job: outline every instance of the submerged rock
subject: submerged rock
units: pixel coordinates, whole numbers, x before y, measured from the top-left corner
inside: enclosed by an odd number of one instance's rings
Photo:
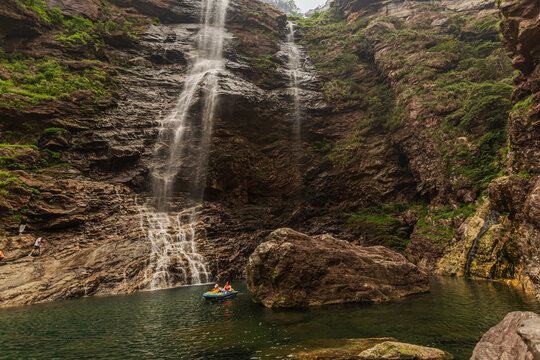
[[[483,335],[480,341],[475,348],[471,360],[515,359],[532,360],[540,359],[540,316],[532,312],[511,312],[498,324],[493,327]]]
[[[269,235],[266,242],[259,245],[249,259],[247,270],[247,286],[253,300],[267,307],[293,307],[356,302],[379,302],[391,300],[415,293],[425,292],[429,290],[429,282],[426,274],[399,254],[382,246],[360,247],[343,240],[339,240],[327,235],[311,237],[287,228],[276,229]]]
[[[453,359],[452,355],[444,351],[434,348],[399,342],[393,338],[354,338],[352,339],[320,339],[301,342],[284,349],[276,350],[261,354],[261,358],[267,357],[276,358],[286,357],[291,359],[304,360],[329,359],[339,360],[360,359],[364,360],[393,359],[397,360],[404,359],[433,360],[442,360]]]
[[[364,360],[391,359],[406,359],[429,360],[440,360],[453,359],[452,355],[444,351],[434,348],[399,342],[393,341],[386,341],[375,346],[360,353],[357,358]]]

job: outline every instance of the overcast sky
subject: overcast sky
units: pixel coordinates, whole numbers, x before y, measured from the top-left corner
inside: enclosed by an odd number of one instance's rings
[[[295,0],[295,2],[300,9],[304,12],[305,12],[318,6],[323,4],[327,1],[325,0]]]

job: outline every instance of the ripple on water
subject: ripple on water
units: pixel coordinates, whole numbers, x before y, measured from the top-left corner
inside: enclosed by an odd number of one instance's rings
[[[440,348],[456,355],[458,359],[468,359],[474,346],[483,333],[498,322],[510,311],[523,310],[539,311],[540,307],[534,298],[526,296],[519,290],[500,283],[436,277],[432,279],[431,293],[411,296],[388,304],[354,304],[329,306],[304,310],[275,311],[266,309],[251,302],[243,282],[232,283],[242,292],[236,298],[221,302],[207,302],[201,296],[206,287],[188,287],[116,297],[92,298],[0,310],[2,325],[0,330],[1,358],[69,358],[124,359],[129,357],[175,359],[246,359],[271,358],[267,350],[303,349],[302,341],[333,338],[394,337],[403,341]]]

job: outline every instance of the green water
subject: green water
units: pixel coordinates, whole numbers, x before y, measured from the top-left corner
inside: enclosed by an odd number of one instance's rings
[[[326,338],[375,337],[395,337],[403,341],[441,348],[454,354],[457,359],[468,359],[476,343],[484,332],[497,323],[510,311],[529,310],[539,312],[540,307],[536,300],[513,288],[498,283],[450,278],[433,278],[431,293],[411,296],[400,301],[381,305],[356,304],[290,311],[274,311],[265,309],[251,302],[243,281],[232,285],[242,292],[236,298],[219,302],[207,302],[200,295],[209,287],[188,287],[123,296],[83,299],[0,310],[0,359],[22,358],[119,359],[133,358],[156,359],[261,359],[271,349],[278,349],[305,340]]]

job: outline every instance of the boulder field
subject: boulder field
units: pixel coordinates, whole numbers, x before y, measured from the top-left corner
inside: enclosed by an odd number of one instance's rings
[[[380,302],[392,300],[411,294],[429,291],[429,283],[427,275],[407,260],[404,256],[382,246],[361,247],[328,235],[308,236],[288,228],[282,228],[274,231],[268,236],[265,242],[259,245],[249,259],[247,269],[247,286],[253,300],[269,308],[309,306],[355,302]]]

